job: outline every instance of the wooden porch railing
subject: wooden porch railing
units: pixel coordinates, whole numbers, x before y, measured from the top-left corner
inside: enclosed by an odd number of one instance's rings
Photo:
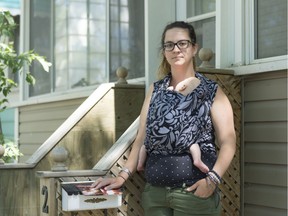
[[[144,85],[137,85],[117,83],[101,84],[75,111],[59,128],[54,131],[51,135],[25,163],[9,164],[0,165],[0,216],[38,216],[40,213],[40,207],[44,204],[39,202],[41,197],[40,184],[40,179],[34,175],[39,171],[50,171],[54,164],[50,154],[55,148],[60,146],[65,147],[69,153],[66,166],[70,169],[67,173],[74,173],[70,170],[86,170],[90,169],[89,173],[98,176],[103,174],[103,172],[95,172],[91,171],[92,167],[96,164],[109,149],[138,116],[144,99],[145,91]],[[45,127],[45,125],[39,125],[39,127]]]

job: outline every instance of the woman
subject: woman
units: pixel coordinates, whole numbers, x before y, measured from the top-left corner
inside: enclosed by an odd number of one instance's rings
[[[195,71],[195,57],[198,48],[193,27],[185,22],[176,21],[166,26],[162,35],[161,44],[162,61],[159,68],[160,80],[150,86],[141,111],[139,129],[129,157],[124,167],[116,178],[99,179],[93,183],[93,187],[111,189],[121,187],[129,177],[136,170],[140,149],[144,142],[148,154],[145,169],[146,185],[142,197],[142,205],[144,209],[145,215],[154,216],[211,215],[215,216],[220,214],[219,196],[216,192],[222,177],[231,163],[235,152],[236,142],[233,118],[233,112],[229,100],[218,85]],[[201,158],[210,170],[207,175],[195,167],[189,149],[193,143],[198,143],[201,149]],[[197,77],[201,83],[189,94],[185,96],[178,92],[172,90],[182,81],[190,77]],[[220,147],[219,155],[216,155],[215,134]]]

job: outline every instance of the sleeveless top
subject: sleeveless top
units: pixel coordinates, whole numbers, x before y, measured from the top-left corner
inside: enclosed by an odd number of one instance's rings
[[[182,186],[184,182],[187,185],[191,185],[200,179],[205,178],[206,174],[202,173],[198,168],[193,165],[193,160],[189,150],[190,146],[195,143],[199,144],[201,151],[201,159],[211,170],[217,158],[216,151],[214,130],[210,113],[211,107],[216,94],[218,85],[214,81],[210,80],[199,73],[194,74],[201,82],[192,92],[185,96],[178,92],[168,89],[171,79],[171,74],[169,74],[161,80],[154,83],[154,89],[152,94],[147,117],[146,128],[146,137],[144,143],[148,155],[145,168],[145,175],[147,182],[155,186],[164,186],[175,187]]]

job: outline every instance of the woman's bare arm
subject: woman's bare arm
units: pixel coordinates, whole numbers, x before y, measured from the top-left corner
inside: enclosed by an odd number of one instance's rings
[[[233,111],[230,103],[227,97],[220,87],[219,87],[216,94],[215,99],[213,103],[211,111],[212,119],[216,135],[216,138],[219,144],[220,148],[218,157],[213,169],[221,178],[228,168],[234,156],[236,148],[236,138],[234,124]]]

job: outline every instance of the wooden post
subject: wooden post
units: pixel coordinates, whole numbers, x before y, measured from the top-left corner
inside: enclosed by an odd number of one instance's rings
[[[59,172],[51,171],[38,171],[36,172],[36,176],[40,178],[40,207],[39,212],[40,212],[39,216],[52,216],[59,215],[59,212],[61,212],[62,206],[58,206],[59,193],[57,193],[57,189],[59,182],[59,178],[67,179],[71,178],[76,179],[74,178],[79,177],[79,179],[83,179],[89,177],[89,179],[95,179],[95,180],[100,177],[102,177],[106,175],[106,171],[92,170],[68,170],[66,171],[57,171]]]
[[[128,70],[124,67],[120,66],[122,67],[120,67],[116,70],[116,74],[118,78],[117,84],[127,84],[126,78],[128,74]]]
[[[57,215],[57,211],[58,207],[57,208],[56,193],[56,179],[54,178],[41,178],[40,181],[40,216],[53,216]]]

